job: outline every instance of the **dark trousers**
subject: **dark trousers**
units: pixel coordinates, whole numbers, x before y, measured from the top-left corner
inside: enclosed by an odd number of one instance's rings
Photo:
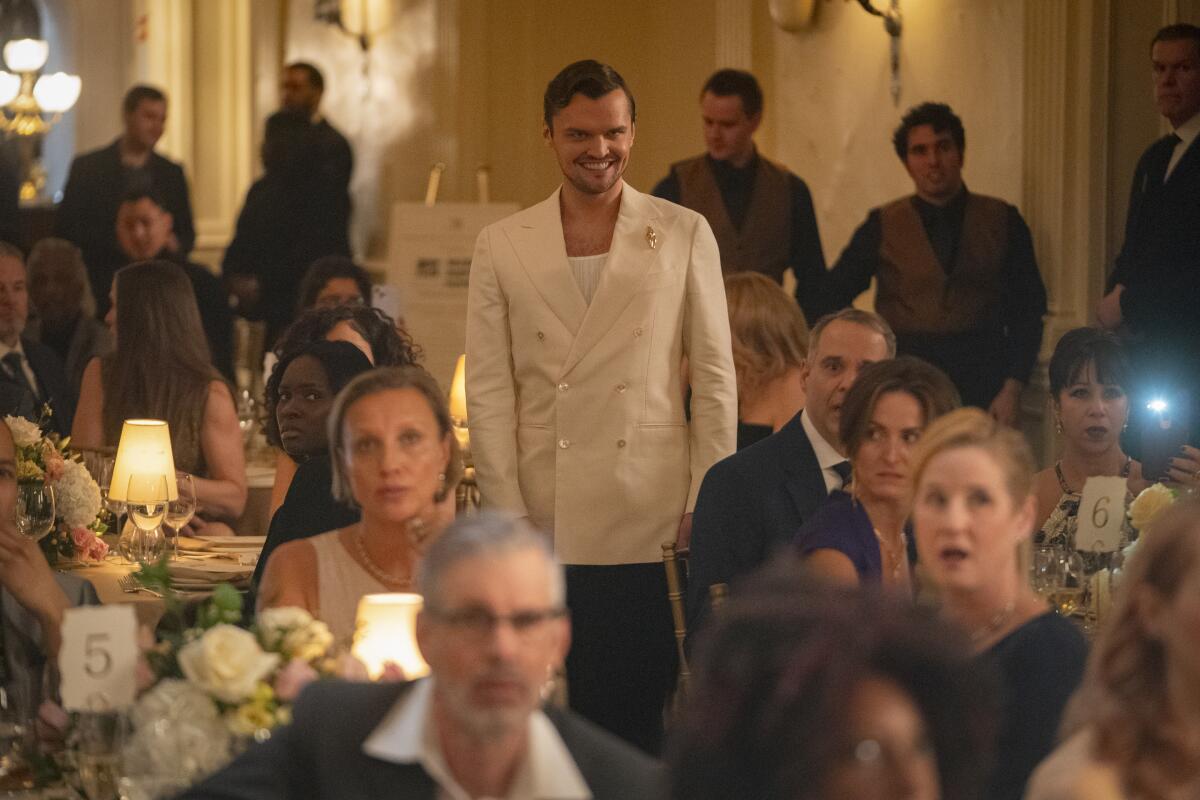
[[[652,755],[659,754],[663,740],[663,708],[675,685],[678,666],[663,563],[659,562],[645,564],[566,566],[567,596],[572,625],[572,646],[566,661],[569,701],[573,710]]]

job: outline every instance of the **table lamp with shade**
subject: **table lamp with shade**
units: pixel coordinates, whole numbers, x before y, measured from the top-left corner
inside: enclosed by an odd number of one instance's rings
[[[166,488],[165,503],[179,498],[169,428],[165,420],[131,419],[124,421],[113,468],[108,496],[110,500],[127,504],[138,503],[155,498],[129,497],[130,477],[137,476],[153,480],[161,478]],[[122,532],[118,551],[132,560],[157,560],[141,557],[160,553],[165,543],[156,523],[149,531],[136,525],[132,530]]]
[[[411,680],[429,675],[429,668],[422,656],[416,640],[416,618],[423,605],[422,595],[411,593],[366,594],[358,604],[352,654],[366,666],[368,673],[373,680],[381,677],[389,661],[399,667],[405,679]]]

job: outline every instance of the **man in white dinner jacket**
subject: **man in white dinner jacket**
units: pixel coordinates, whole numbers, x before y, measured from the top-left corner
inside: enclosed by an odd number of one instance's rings
[[[651,753],[660,748],[663,703],[673,684],[676,664],[660,546],[667,541],[687,542],[692,511],[705,470],[736,449],[736,388],[718,247],[707,223],[698,213],[634,190],[622,180],[634,139],[636,111],[633,95],[613,68],[590,60],[568,65],[548,84],[544,100],[544,136],[566,180],[547,200],[488,227],[479,235],[471,271],[467,327],[467,393],[474,465],[485,504],[528,517],[536,527],[552,532],[556,554],[567,567],[568,599],[576,637],[566,663],[572,708]],[[690,417],[684,399],[690,385]]]

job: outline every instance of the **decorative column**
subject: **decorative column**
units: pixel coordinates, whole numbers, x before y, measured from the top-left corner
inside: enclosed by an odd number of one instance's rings
[[[716,45],[715,58],[717,68],[729,67],[747,70],[752,69],[752,34],[753,4],[742,0],[715,0]]]

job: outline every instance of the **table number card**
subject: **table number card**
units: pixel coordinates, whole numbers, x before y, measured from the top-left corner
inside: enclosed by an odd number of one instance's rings
[[[1125,478],[1113,476],[1088,478],[1083,489],[1077,520],[1078,525],[1075,540],[1076,549],[1085,552],[1112,552],[1120,548],[1122,524],[1126,515],[1126,503],[1127,483]]]
[[[139,653],[135,610],[130,605],[111,605],[68,609],[65,613],[62,628],[63,641],[59,656],[63,705],[68,711],[94,711],[120,709],[132,705],[135,698],[135,670]]]

